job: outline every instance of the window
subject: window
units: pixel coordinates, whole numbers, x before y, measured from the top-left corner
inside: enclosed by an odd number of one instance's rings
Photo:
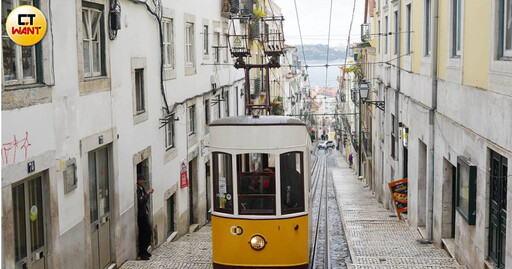
[[[239,215],[275,215],[276,211],[275,196],[276,192],[275,185],[275,156],[270,154],[260,153],[250,153],[237,155],[238,190]]]
[[[82,11],[82,19],[83,53],[84,77],[89,77],[102,76],[104,67],[103,61],[104,57],[104,34],[103,25],[104,25],[102,12],[103,8],[99,6],[91,4],[84,4]]]
[[[408,4],[406,7],[406,53],[411,53],[411,4]]]
[[[209,33],[208,25],[204,25],[203,28],[203,54],[208,56],[209,52]]]
[[[144,69],[140,68],[139,69],[135,69],[135,80],[136,100],[136,113],[139,114],[145,112],[145,107],[144,76]]]
[[[40,65],[41,61],[39,58],[40,54],[40,43],[34,46],[26,47],[15,44],[9,37],[6,30],[6,19],[10,12],[18,6],[21,5],[34,5],[33,1],[25,0],[14,0],[12,1],[2,1],[2,36],[3,58],[3,63],[4,81],[6,85],[17,84],[31,84],[37,82],[37,72],[41,69]]]
[[[174,147],[174,114],[171,114],[168,122],[165,126],[165,142],[166,150]]]
[[[163,28],[163,36],[164,58],[164,68],[173,69],[174,69],[174,30],[173,19],[169,19],[165,18],[162,20]]]
[[[468,223],[470,225],[475,225],[476,209],[476,166],[472,165],[470,161],[466,157],[462,156],[458,156],[457,159],[457,210],[461,215]]]
[[[512,0],[500,0],[499,11],[499,16],[500,20],[499,27],[499,57],[503,56],[512,57]]]
[[[398,36],[399,38],[399,34],[398,19],[399,21],[398,15],[398,11],[395,11],[394,14],[394,35],[393,33],[394,39],[394,55],[397,55],[398,53],[399,41]]]
[[[207,126],[209,124],[211,119],[210,118],[210,102],[207,98],[207,101],[206,99],[204,103],[205,111],[205,122]]]
[[[460,56],[461,52],[461,23],[462,23],[461,19],[462,11],[461,0],[452,0],[452,56]]]
[[[305,211],[304,200],[304,183],[303,152],[291,152],[287,153],[281,154],[280,161],[281,189],[281,206],[282,214],[286,214]]]
[[[424,32],[424,56],[429,56],[431,50],[430,46],[431,28],[431,0],[425,0],[424,19],[424,26],[425,24]]]
[[[377,51],[378,53],[382,52],[380,50],[382,49],[381,44],[381,23],[379,19],[378,24],[378,44]]]
[[[214,61],[215,63],[219,63],[220,61],[220,34],[219,32],[215,32],[214,35]]]
[[[388,18],[386,15],[385,20],[385,24],[384,28],[385,26],[384,33],[385,39],[384,54],[387,54],[388,50]]]
[[[230,154],[223,153],[217,152],[213,152],[212,156],[213,158],[213,177],[214,199],[214,209],[216,212],[220,212],[233,214],[233,187],[232,164],[232,159]]]
[[[391,155],[394,159],[396,155],[396,141],[395,124],[395,116],[393,115],[391,115],[391,151]]]
[[[230,109],[229,105],[230,107],[229,98],[229,91],[225,91],[227,92],[224,92],[225,108],[225,116],[228,117],[230,116]]]
[[[188,123],[187,121],[188,134],[190,135],[195,133],[195,105],[191,105],[193,106],[188,107],[188,113],[187,117]]]
[[[186,22],[185,35],[185,44],[186,62],[186,66],[191,67],[195,66],[194,65],[194,24],[190,22]]]

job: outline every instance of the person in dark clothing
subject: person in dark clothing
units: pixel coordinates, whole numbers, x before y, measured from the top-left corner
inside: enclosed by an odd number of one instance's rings
[[[139,255],[142,260],[148,260],[151,255],[147,250],[150,243],[152,232],[151,227],[149,221],[149,210],[147,204],[154,190],[150,189],[146,191],[143,185],[146,179],[140,175],[137,179],[137,190],[138,222],[138,228],[139,236],[138,234],[139,244]]]

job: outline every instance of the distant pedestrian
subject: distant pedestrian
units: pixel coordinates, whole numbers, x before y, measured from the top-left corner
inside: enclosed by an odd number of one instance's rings
[[[352,168],[353,160],[353,155],[351,152],[349,155],[349,167]]]
[[[138,221],[138,225],[139,255],[142,260],[148,260],[151,255],[147,250],[150,244],[151,237],[152,233],[151,227],[149,221],[149,214],[148,203],[150,196],[154,191],[152,188],[146,191],[143,185],[146,179],[142,176],[137,177],[137,191]]]

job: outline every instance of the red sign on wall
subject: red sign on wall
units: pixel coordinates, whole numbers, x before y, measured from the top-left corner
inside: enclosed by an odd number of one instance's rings
[[[183,162],[181,162],[180,177],[180,188],[185,188],[189,186],[188,178],[187,173],[187,167],[185,163]]]

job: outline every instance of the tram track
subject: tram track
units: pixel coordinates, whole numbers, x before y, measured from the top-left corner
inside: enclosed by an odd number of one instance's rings
[[[330,152],[324,155],[316,151],[315,154],[316,158],[313,167],[312,172],[313,182],[311,192],[312,190],[312,212],[311,216],[314,218],[312,222],[314,226],[312,228],[314,233],[310,250],[310,268],[331,268],[330,261],[330,249],[329,228],[328,199],[328,184],[327,180],[328,176],[327,163],[327,158],[330,154]]]

